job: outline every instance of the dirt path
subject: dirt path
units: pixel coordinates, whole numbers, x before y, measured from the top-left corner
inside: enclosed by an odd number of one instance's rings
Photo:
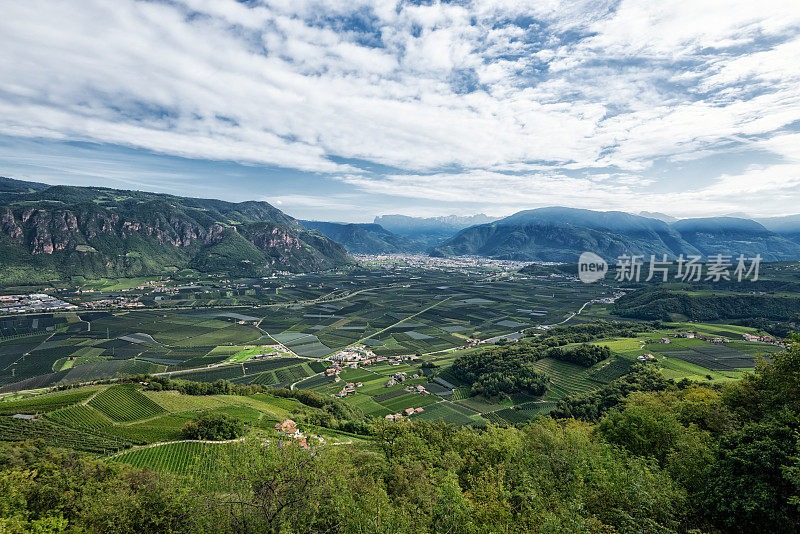
[[[97,395],[109,388],[107,387],[102,387],[88,398],[84,400],[84,401],[79,404],[84,405],[88,405],[90,401],[94,399]]]

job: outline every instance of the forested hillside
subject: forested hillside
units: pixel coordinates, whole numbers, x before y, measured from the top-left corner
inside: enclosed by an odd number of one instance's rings
[[[15,188],[5,187],[7,194],[0,197],[0,279],[5,284],[40,282],[67,277],[138,276],[191,268],[206,272],[224,272],[235,275],[254,276],[280,271],[305,272],[345,265],[351,261],[344,248],[321,234],[303,228],[297,221],[265,202],[249,202],[237,203],[113,189],[58,186],[39,188],[22,184]]]
[[[783,296],[740,294],[698,294],[654,288],[639,290],[628,294],[618,299],[613,308],[615,314],[626,317],[648,320],[670,320],[672,314],[677,314],[692,320],[703,321],[729,319],[749,319],[753,318],[783,320],[795,318],[800,315],[800,298],[793,296]]]

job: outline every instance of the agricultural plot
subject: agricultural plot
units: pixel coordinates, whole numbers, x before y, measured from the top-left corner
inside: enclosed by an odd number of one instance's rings
[[[49,412],[75,404],[83,402],[103,387],[100,386],[90,387],[51,393],[38,395],[15,400],[8,400],[0,401],[0,414],[11,414],[20,413],[29,414]]]
[[[542,400],[552,401],[556,401],[568,395],[587,393],[591,392],[600,388],[601,384],[590,380],[589,370],[578,365],[549,358],[545,358],[534,363],[534,367],[538,370],[546,374],[549,379],[548,388],[547,392]]]
[[[232,364],[215,367],[210,369],[190,372],[178,372],[171,374],[171,378],[191,381],[206,382],[214,382],[218,380],[232,380],[244,376],[244,369],[242,364]]]
[[[460,406],[444,401],[424,406],[424,412],[413,415],[412,420],[435,421],[443,421],[450,424],[457,425],[467,425],[479,423],[480,419],[477,413]]]
[[[0,416],[0,441],[16,441],[41,439],[48,446],[68,449],[99,454],[106,454],[130,447],[131,443],[121,439],[97,436],[91,433],[65,427],[43,420],[32,421],[16,419],[6,416]]]
[[[730,371],[739,368],[751,368],[755,366],[755,358],[748,354],[723,345],[707,345],[666,351],[662,351],[661,354],[673,358],[677,358],[685,361],[713,371]]]
[[[113,421],[91,406],[78,404],[54,411],[47,414],[47,419],[51,420],[62,425],[74,428],[80,428],[95,431],[102,431],[113,425]]]
[[[110,387],[100,393],[90,401],[89,405],[98,410],[114,422],[120,423],[136,421],[155,416],[164,412],[163,408],[129,385],[119,385]]]
[[[591,380],[598,382],[602,384],[606,384],[621,377],[629,372],[634,364],[635,360],[615,356],[606,361],[600,362],[592,368],[590,370],[587,376]]]
[[[226,395],[182,395],[175,391],[143,391],[140,393],[157,404],[164,410],[168,412],[175,413],[187,412],[211,409],[232,405],[235,402]]]
[[[208,471],[212,468],[214,457],[220,447],[224,447],[224,444],[211,444],[191,442],[182,442],[148,447],[125,452],[111,459],[116,462],[127,463],[138,468],[150,468],[161,471],[165,471],[180,475]]]
[[[103,429],[104,433],[108,435],[113,435],[130,442],[138,444],[145,444],[179,440],[181,439],[180,431],[185,424],[192,418],[194,414],[168,414],[146,421],[125,425],[117,425]]]
[[[380,404],[392,412],[400,412],[408,408],[424,407],[424,406],[438,402],[440,398],[434,395],[423,395],[416,393],[406,393],[406,394],[381,402]]]

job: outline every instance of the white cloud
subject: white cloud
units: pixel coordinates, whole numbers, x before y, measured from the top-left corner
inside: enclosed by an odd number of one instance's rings
[[[674,196],[683,206],[727,206],[726,189],[763,196],[781,186],[784,204],[797,199],[793,150],[785,128],[800,119],[800,5],[793,1],[698,0],[591,2],[524,0],[477,0],[456,4],[413,5],[391,0],[263,0],[246,4],[230,0],[181,0],[171,3],[137,0],[28,0],[4,3],[0,31],[0,132],[4,135],[111,143],[181,156],[273,165],[345,177],[342,182],[369,192],[421,198],[518,205],[551,203],[585,205],[625,204],[640,198],[655,205],[662,196],[647,197],[646,186],[661,184],[664,179],[649,172],[655,162],[669,160],[677,164],[750,146],[773,157],[771,164],[755,162],[740,172],[713,173],[687,197]],[[334,160],[351,158],[398,168],[385,177]],[[770,186],[755,190],[744,183],[759,177]]]

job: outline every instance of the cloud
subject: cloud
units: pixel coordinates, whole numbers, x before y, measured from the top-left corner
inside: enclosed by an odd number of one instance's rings
[[[783,181],[783,205],[796,198],[797,173],[787,133],[800,118],[800,5],[792,1],[700,0],[634,1],[480,0],[422,5],[390,0],[256,0],[246,3],[233,0],[72,0],[28,0],[6,4],[0,27],[0,133],[8,136],[108,143],[185,157],[277,166],[338,178],[340,183],[363,191],[403,197],[478,202],[510,206],[547,203],[604,206],[662,199],[648,190],[654,185],[675,196],[668,183],[690,161],[752,149],[766,159],[747,162],[737,171],[713,169],[682,206],[726,207],[724,184],[748,195],[766,195]],[[743,183],[761,174],[770,188],[752,189]],[[671,161],[672,169],[659,175],[652,168]],[[373,170],[377,164],[390,168],[385,173]]]

